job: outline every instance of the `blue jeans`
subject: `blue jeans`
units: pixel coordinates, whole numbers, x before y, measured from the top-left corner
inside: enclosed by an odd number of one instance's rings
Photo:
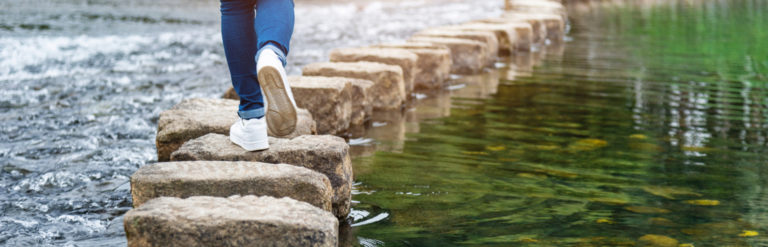
[[[265,49],[273,50],[281,58],[284,67],[294,26],[294,5],[293,0],[221,0],[221,27],[223,44],[233,86],[240,98],[238,115],[242,118],[246,119],[263,117],[265,113],[264,108],[264,100],[258,82],[256,68],[256,60],[261,52]]]

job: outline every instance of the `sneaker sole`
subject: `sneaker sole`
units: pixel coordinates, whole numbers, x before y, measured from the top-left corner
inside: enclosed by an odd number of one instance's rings
[[[242,140],[236,136],[234,136],[230,135],[230,141],[231,141],[237,145],[248,151],[257,151],[266,150],[269,148],[269,144],[268,140],[266,140],[262,142],[247,142]]]
[[[291,102],[285,87],[285,83],[280,75],[280,72],[275,68],[271,66],[264,66],[258,72],[258,79],[267,100],[267,110],[266,119],[268,127],[274,135],[283,136],[288,135],[294,131],[297,123],[297,110]]]

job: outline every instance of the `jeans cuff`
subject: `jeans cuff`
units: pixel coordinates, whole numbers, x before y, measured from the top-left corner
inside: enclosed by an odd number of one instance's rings
[[[262,108],[252,109],[253,110],[238,111],[238,116],[243,119],[261,118],[264,117],[265,113],[263,106]]]
[[[284,68],[287,65],[286,56],[284,52],[278,47],[272,44],[268,43],[263,46],[263,47],[259,49],[254,59],[258,62],[258,58],[260,57],[261,52],[265,50],[265,49],[269,49],[275,52],[282,63]]]

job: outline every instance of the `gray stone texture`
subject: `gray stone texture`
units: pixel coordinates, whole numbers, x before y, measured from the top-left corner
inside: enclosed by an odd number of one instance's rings
[[[185,198],[195,196],[229,197],[235,195],[254,195],[258,196],[287,197],[312,204],[312,205],[330,212],[333,192],[329,179],[324,175],[306,168],[292,165],[255,162],[199,161],[189,161],[185,162],[164,162],[144,166],[132,175],[130,181],[134,209],[149,200],[160,197],[172,197]]]
[[[443,87],[445,82],[449,79],[452,64],[451,53],[447,46],[440,45],[436,45],[428,43],[421,43],[408,42],[404,43],[394,43],[374,45],[372,47],[405,49],[412,52],[418,56],[416,65],[418,68],[417,72],[414,76],[414,90],[425,90],[438,89]]]
[[[233,196],[228,198],[200,196],[183,199],[167,197],[153,199],[126,213],[124,217],[124,227],[129,247],[163,246],[161,247],[223,246],[310,246],[335,247],[338,243],[338,220],[330,213],[306,203],[287,198],[281,198],[249,196]]]
[[[429,43],[429,44],[446,46],[450,49],[452,62],[451,73],[460,74],[472,74],[479,73],[486,65],[490,55],[490,50],[486,44],[478,41],[463,39],[452,38],[430,37],[417,36],[412,38],[408,41],[414,42]]]
[[[410,95],[414,88],[414,76],[418,73],[419,67],[417,64],[418,60],[418,56],[414,53],[405,49],[383,48],[359,47],[357,48],[341,48],[333,49],[329,55],[329,60],[332,62],[352,62],[367,61],[399,66],[402,70],[405,90],[406,95]]]
[[[227,99],[218,99],[192,98],[184,100],[170,109],[165,111],[160,114],[158,122],[158,132],[156,138],[156,144],[159,161],[168,161],[170,154],[185,142],[209,133],[229,134],[229,127],[238,120],[237,112],[239,101]],[[302,135],[310,135],[316,133],[316,125],[310,113],[304,109],[299,109],[297,126],[295,131],[287,136],[280,136],[284,138],[290,138]]]
[[[326,175],[329,179],[334,190],[332,205],[334,215],[343,218],[350,212],[351,188],[354,179],[349,152],[349,146],[342,138],[329,135],[315,135],[301,136],[291,139],[270,138],[270,149],[257,152],[249,152],[230,142],[228,137],[220,134],[209,134],[187,142],[171,155],[171,161],[217,160],[222,161],[245,161],[289,164],[308,168]]]
[[[369,91],[367,95],[371,105],[375,109],[386,110],[401,109],[407,97],[403,77],[403,70],[399,66],[373,62],[323,62],[306,65],[302,70],[304,76],[346,77],[368,80],[375,84],[367,90]]]

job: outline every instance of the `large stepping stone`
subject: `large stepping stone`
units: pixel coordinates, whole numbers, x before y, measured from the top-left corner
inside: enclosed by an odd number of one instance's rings
[[[502,24],[484,23],[469,23],[448,27],[463,30],[486,31],[494,32],[498,38],[500,50],[499,51],[500,55],[510,55],[514,50],[523,51],[530,51],[531,47],[533,34],[531,25],[523,22],[517,23],[506,23]]]
[[[417,66],[418,56],[412,52],[404,49],[378,48],[372,48],[360,47],[358,48],[341,48],[333,49],[329,55],[329,60],[332,62],[352,62],[367,61],[399,66],[402,70],[406,96],[410,95],[414,88],[414,78],[416,73],[418,72],[419,66]]]
[[[288,198],[259,197],[252,196],[233,196],[228,198],[200,196],[183,199],[168,197],[163,197],[151,200],[134,209],[128,211],[124,217],[124,227],[129,247],[160,246],[309,246],[336,247],[338,240],[338,220],[330,213],[307,203]]]
[[[162,197],[172,197],[185,198],[195,196],[229,197],[235,195],[250,195],[279,197],[288,197],[311,204],[326,211],[332,212],[331,204],[333,193],[330,181],[325,175],[303,167],[284,164],[272,164],[256,162],[198,161],[170,162],[159,163],[143,166],[131,176],[130,182],[134,208],[138,207],[151,199]]]
[[[554,42],[559,42],[563,40],[565,33],[565,18],[559,15],[555,14],[538,13],[520,12],[507,12],[502,15],[503,18],[533,19],[539,20],[543,23],[547,30],[547,38]]]
[[[414,42],[427,43],[435,45],[442,45],[450,48],[452,61],[451,73],[460,74],[474,74],[480,72],[485,66],[491,53],[490,50],[486,44],[478,41],[454,38],[428,37],[419,36],[410,38],[409,42]]]
[[[291,76],[287,78],[290,82],[296,102],[298,107],[306,109],[312,114],[313,118],[317,123],[318,134],[341,134],[348,130],[351,125],[362,124],[369,108],[369,102],[365,91],[372,86],[373,82],[353,78],[337,77],[297,76]]]
[[[158,122],[158,132],[156,138],[156,144],[158,155],[158,161],[168,161],[171,153],[176,150],[186,141],[211,133],[229,134],[229,130],[232,124],[238,120],[237,112],[239,103],[237,100],[223,99],[192,98],[184,100],[170,109],[165,111],[160,114]],[[282,138],[290,138],[302,135],[310,135],[316,133],[316,125],[310,113],[304,109],[298,109],[298,119],[296,131]],[[269,136],[275,136],[271,132]]]
[[[374,82],[373,86],[368,89],[368,98],[372,107],[379,110],[395,110],[401,108],[407,98],[403,76],[403,71],[401,67],[387,64],[372,62],[320,62],[306,65],[302,70],[304,76],[346,77],[368,80]]]
[[[412,52],[418,56],[417,65],[418,69],[414,77],[414,90],[428,90],[442,88],[445,81],[449,78],[452,64],[451,53],[447,46],[439,45],[435,45],[428,43],[421,43],[407,42],[405,43],[392,43],[375,45],[371,47],[405,49]]]
[[[317,103],[320,101],[326,101],[339,95],[332,90],[340,85],[350,84],[351,88],[349,91],[350,97],[349,101],[352,107],[349,121],[349,125],[355,126],[363,124],[367,118],[372,115],[372,107],[368,98],[367,99],[368,92],[374,83],[370,81],[361,79],[338,77],[315,77],[289,76],[287,79],[291,85],[294,96],[298,107],[306,109],[310,112],[317,125],[317,130],[318,134],[339,134],[344,132],[348,126],[344,128],[346,120],[343,113],[344,106],[343,102],[333,102],[329,104]],[[232,86],[225,93],[221,98],[239,100],[239,97]],[[323,114],[318,112],[326,112],[331,109],[332,114]],[[330,95],[322,95],[330,92]],[[320,111],[316,108],[322,108]],[[337,107],[341,104],[341,108]]]
[[[187,142],[171,155],[171,161],[217,160],[215,161],[244,161],[289,164],[308,168],[326,175],[329,179],[334,190],[334,194],[332,202],[333,214],[341,218],[346,217],[350,210],[351,188],[353,181],[353,173],[349,151],[349,146],[342,138],[329,135],[319,135],[301,136],[291,139],[270,138],[270,148],[266,150],[257,152],[249,152],[230,142],[228,136],[217,134],[209,134]]]
[[[498,56],[499,47],[498,40],[496,36],[493,32],[487,31],[470,31],[464,30],[442,29],[426,29],[428,30],[423,30],[415,34],[413,37],[419,37],[423,36],[428,37],[436,37],[451,38],[466,39],[473,40],[485,43],[488,47],[489,54],[488,57],[488,64],[485,66],[491,66],[495,63]]]

